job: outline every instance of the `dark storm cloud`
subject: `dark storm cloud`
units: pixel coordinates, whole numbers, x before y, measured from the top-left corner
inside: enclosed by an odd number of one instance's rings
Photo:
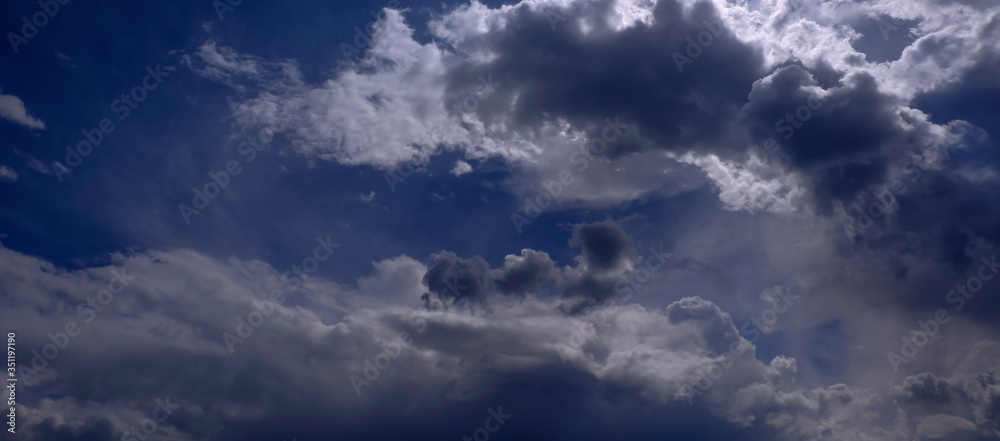
[[[637,254],[633,240],[617,223],[608,221],[576,226],[569,242],[571,246],[582,248],[580,264],[575,271],[571,271],[563,295],[567,297],[578,299],[576,304],[570,307],[569,312],[577,314],[605,304],[613,298],[616,293],[616,285],[623,281],[623,276],[629,265],[630,260]]]
[[[898,100],[880,92],[873,78],[866,74],[854,74],[842,80],[839,85],[820,93],[817,78],[803,66],[792,64],[778,69],[767,80],[757,83],[750,94],[750,102],[742,109],[741,117],[759,144],[784,160],[788,171],[801,173],[811,190],[813,202],[819,212],[830,214],[833,200],[848,200],[885,177],[887,162],[885,155],[892,154],[889,143],[905,135],[898,114]],[[821,77],[830,77],[829,67],[820,68]]]
[[[575,303],[570,306],[567,310],[570,314],[578,314],[583,313],[606,304],[614,297],[617,280],[612,278],[602,277],[589,273],[585,273],[568,283],[563,293],[564,296],[575,299]]]
[[[519,296],[534,294],[548,286],[554,285],[560,280],[559,272],[552,260],[546,253],[528,249],[523,249],[520,256],[508,255],[502,268],[490,270],[488,262],[479,256],[464,260],[452,252],[442,251],[432,256],[432,263],[422,281],[427,287],[429,292],[422,297],[426,305],[433,305],[438,299],[449,304],[465,299],[475,303],[483,302],[494,293]]]
[[[497,95],[477,110],[485,122],[509,119],[528,130],[562,119],[596,139],[603,119],[615,116],[634,127],[602,154],[613,158],[628,151],[665,149],[677,153],[716,154],[725,159],[745,158],[746,147],[775,139],[767,173],[793,174],[806,192],[797,202],[802,209],[834,217],[843,206],[851,217],[858,215],[854,205],[867,209],[885,187],[902,178],[908,192],[896,198],[909,208],[882,219],[860,239],[861,246],[898,260],[896,274],[904,278],[909,270],[898,259],[915,253],[959,265],[971,263],[964,249],[980,237],[995,240],[998,230],[989,226],[998,212],[987,198],[994,186],[990,181],[973,183],[966,174],[920,170],[919,156],[934,164],[930,150],[955,148],[898,97],[881,89],[871,73],[839,71],[823,60],[806,63],[791,58],[767,73],[757,49],[739,42],[726,29],[679,73],[673,53],[684,54],[690,41],[719,15],[708,2],[697,2],[686,17],[676,1],[658,1],[653,25],[636,24],[617,33],[607,29],[600,18],[609,15],[608,2],[587,2],[564,10],[517,7],[506,18],[505,25],[462,40],[456,50],[496,55],[486,63],[464,62],[450,69],[451,90],[467,90],[479,75],[493,74],[505,83]],[[918,99],[916,109],[929,110],[938,125],[961,119],[985,126],[998,127],[996,84],[997,57],[984,50],[980,63],[955,85]],[[864,35],[852,43],[872,61],[895,60],[911,43],[920,19],[900,20],[884,15],[860,15],[850,23]],[[613,297],[615,280],[593,273],[582,273],[567,281],[565,295],[587,299],[573,310],[578,312]],[[950,35],[927,36],[909,50],[916,58],[947,59]],[[963,144],[975,144],[961,123],[945,128]],[[786,21],[815,11],[803,5],[783,11]],[[996,40],[996,20],[982,32],[982,41]],[[991,176],[994,168],[966,165],[974,175]],[[978,149],[976,154],[995,164],[998,151]],[[929,291],[922,303],[940,295]],[[577,21],[588,16],[586,31]],[[919,182],[909,181],[923,172]],[[915,236],[932,239],[915,242]]]
[[[432,256],[432,262],[422,281],[430,291],[422,297],[426,305],[437,305],[436,300],[451,304],[465,299],[475,303],[481,303],[494,294],[521,296],[539,294],[547,289],[563,285],[563,296],[579,299],[579,303],[571,308],[572,313],[579,313],[591,307],[604,304],[614,296],[616,284],[622,281],[624,272],[628,270],[631,259],[637,255],[632,238],[615,222],[598,222],[576,226],[569,241],[571,246],[582,248],[575,267],[567,269],[563,275],[548,254],[530,249],[523,249],[520,255],[508,255],[502,268],[490,269],[489,264],[480,255],[465,260],[451,252],[443,251]]]
[[[924,169],[911,165],[903,169],[912,172],[900,174],[898,168],[873,185],[857,188],[857,195],[852,197],[847,191],[840,194],[846,215],[838,221],[843,225],[832,238],[840,244],[840,254],[845,257],[860,256],[867,260],[878,261],[896,288],[896,295],[882,299],[895,310],[932,311],[938,308],[953,308],[955,299],[949,296],[957,286],[965,286],[968,279],[975,276],[984,259],[990,260],[997,252],[1000,230],[996,227],[1000,209],[995,196],[1000,184],[994,180],[976,180],[975,175],[984,171],[984,164],[963,159],[961,154],[953,154],[941,161],[940,169]],[[981,291],[968,301],[976,307],[966,306],[960,313],[963,317],[989,324],[994,323],[1000,308],[1000,284],[984,282]],[[970,143],[965,152],[975,152],[984,148]],[[834,175],[829,182],[837,182]]]
[[[1000,388],[994,358],[1000,354],[1000,347],[995,343],[981,341],[973,344],[970,352],[962,361],[959,369],[949,377],[927,372],[908,377],[900,384],[890,389],[890,395],[907,417],[918,421],[927,430],[950,435],[946,439],[979,440],[996,439],[1000,425]],[[941,438],[941,436],[927,436],[927,438]],[[983,436],[992,431],[993,436]]]
[[[916,182],[911,190],[898,197],[899,213],[900,218],[897,227],[905,231],[920,233],[923,240],[946,247],[958,247],[960,257],[946,259],[953,262],[971,263],[975,256],[966,255],[965,248],[974,238],[983,238],[994,244],[1000,242],[1000,231],[996,226],[996,220],[1000,214],[1000,207],[995,196],[1000,187],[998,182],[973,182],[961,173],[928,170],[924,172],[926,177]],[[952,163],[960,169],[966,166],[960,163]],[[934,253],[946,257],[948,253]]]
[[[609,2],[588,2],[560,10],[519,6],[506,15],[504,25],[456,42],[456,51],[488,53],[495,57],[487,62],[462,62],[449,68],[450,93],[455,96],[474,87],[478,77],[491,74],[504,85],[476,110],[484,122],[507,122],[529,132],[549,123],[568,121],[574,129],[585,131],[590,139],[599,139],[607,118],[619,118],[630,129],[607,148],[590,151],[613,158],[629,152],[663,149],[676,153],[715,154],[726,160],[745,159],[747,148],[774,138],[782,173],[798,175],[808,193],[800,200],[814,211],[831,216],[837,202],[848,203],[885,180],[891,171],[935,141],[926,124],[900,112],[906,102],[882,90],[871,74],[860,72],[844,73],[819,60],[807,65],[793,58],[767,73],[759,48],[741,42],[718,20],[718,13],[709,2],[697,2],[686,14],[674,0],[657,2],[652,25],[638,23],[617,32],[608,28],[603,18],[609,14]],[[901,51],[912,23],[894,22],[890,52]],[[699,44],[697,38],[708,27],[719,31],[710,44]],[[678,67],[677,55],[688,56],[689,45],[698,56]],[[922,42],[930,50],[942,50],[929,41]],[[586,29],[579,22],[586,17]]]
[[[939,413],[943,405],[959,399],[966,399],[965,395],[960,388],[953,388],[947,380],[939,378],[928,372],[905,378],[902,385],[893,389],[895,398],[910,404],[925,406],[923,411],[929,413]]]
[[[146,418],[155,399],[169,396],[182,406],[148,441],[171,440],[466,439],[495,408],[513,416],[490,439],[581,441],[615,439],[797,441],[820,439],[887,440],[996,440],[1000,434],[1000,384],[997,346],[979,347],[979,358],[962,360],[950,343],[968,339],[963,318],[969,315],[994,330],[1000,307],[1000,278],[988,282],[921,355],[931,359],[939,349],[945,368],[907,378],[889,378],[884,358],[874,367],[858,359],[879,352],[879,333],[896,324],[902,304],[923,310],[948,307],[945,296],[999,239],[995,148],[967,140],[906,181],[895,211],[852,242],[829,242],[826,217],[727,214],[698,206],[719,204],[707,190],[662,210],[644,203],[628,209],[643,216],[635,240],[615,222],[577,224],[571,234],[555,233],[536,242],[473,241],[477,247],[511,253],[494,269],[484,257],[440,251],[425,265],[406,256],[372,263],[364,255],[400,255],[360,246],[352,264],[376,264],[373,276],[333,283],[316,273],[259,325],[240,324],[279,280],[280,269],[234,257],[223,260],[185,249],[111,258],[140,278],[51,360],[41,384],[21,390],[20,437],[27,440],[122,440],[123,429]],[[919,155],[930,137],[927,125],[900,111],[907,104],[880,90],[870,75],[841,72],[824,63],[787,62],[767,73],[760,52],[710,22],[719,15],[707,0],[683,9],[676,0],[659,0],[654,23],[614,32],[594,17],[610,16],[613,1],[589,2],[549,11],[513,6],[504,27],[464,40],[498,56],[487,63],[451,66],[452,93],[459,99],[480,76],[500,81],[496,97],[480,101],[478,111],[487,121],[502,121],[525,133],[561,120],[598,138],[607,119],[618,119],[634,128],[605,155],[651,150],[742,158],[750,142],[776,138],[780,147],[767,172],[800,176],[822,216],[835,216],[838,203],[868,205],[880,185],[898,177],[905,158]],[[107,267],[69,271],[0,246],[0,321],[19,332],[22,365],[77,313],[73,308],[107,284]],[[425,216],[420,241],[484,233],[496,213],[476,214],[481,199],[457,197],[449,211],[427,210],[426,202],[403,202],[425,188],[415,176],[383,214],[348,216],[366,231]],[[635,245],[651,237],[703,258],[662,261],[664,271],[697,272],[732,290],[721,306],[696,284],[649,283],[654,303],[595,311],[613,301],[640,262]],[[959,83],[926,95],[925,108],[947,123],[958,118],[996,131],[996,56],[985,53]],[[753,343],[741,336],[731,317],[748,314],[731,308],[743,302],[757,308],[755,284],[784,283],[785,278],[802,278],[803,289],[818,291]],[[440,82],[436,44],[429,44],[412,69],[433,77],[423,83],[376,76],[371,83],[326,83],[347,95],[389,87],[399,95],[366,95],[408,117],[436,108],[438,96],[402,107],[411,88],[429,92]],[[287,193],[312,193],[317,182],[355,189],[349,181],[318,180],[332,169],[282,171],[308,179]],[[567,240],[580,254],[558,252],[561,268],[544,252],[546,240]],[[709,391],[687,404],[695,373],[716,380]],[[303,120],[343,104],[334,98],[287,118]],[[927,58],[940,56],[946,41],[930,39],[919,48]],[[676,56],[693,44],[702,52],[678,68]],[[251,332],[232,352],[222,333],[240,333]],[[403,59],[414,54],[403,38],[389,46]],[[798,127],[786,119],[804,105],[810,111]],[[492,185],[481,201],[494,207],[510,201],[494,197]],[[459,183],[436,181],[445,187],[474,183],[481,166]],[[731,352],[734,344],[748,351],[734,360],[714,356]],[[357,126],[378,133],[377,117]],[[860,417],[825,424],[848,410]],[[280,212],[302,218],[294,203]],[[711,45],[696,44],[701,35],[713,35]],[[825,97],[821,107],[807,107],[815,96]],[[231,232],[217,239],[247,242]],[[247,238],[270,231],[247,229]],[[830,310],[840,318],[819,321]],[[321,117],[313,127],[332,127]],[[629,219],[613,210],[607,218]]]
[[[566,10],[533,10],[526,6],[517,7],[502,27],[465,43],[471,47],[484,47],[498,56],[485,64],[456,66],[449,74],[455,94],[475,86],[472,82],[480,75],[492,74],[504,84],[491,99],[477,110],[486,122],[508,116],[522,129],[531,130],[560,119],[569,121],[575,129],[586,131],[591,139],[599,139],[606,119],[619,117],[622,122],[635,125],[636,131],[617,141],[603,154],[613,157],[629,151],[664,149],[681,153],[697,148],[727,149],[733,133],[728,126],[744,103],[754,81],[763,75],[763,59],[759,51],[739,41],[724,25],[710,2],[698,2],[687,16],[675,0],[661,0],[654,9],[655,24],[637,24],[620,32],[609,29],[604,20],[613,2],[589,2],[573,6]],[[585,31],[577,21],[583,17],[591,28]],[[690,63],[678,62],[685,56]]]
[[[871,211],[871,204],[878,202],[876,193],[885,194],[883,187],[894,181],[902,182],[902,191],[888,198],[891,215],[876,218],[871,228],[857,238],[861,247],[881,250],[895,256],[922,255],[947,264],[954,273],[953,278],[960,277],[970,266],[974,268],[979,256],[968,251],[982,238],[994,246],[1000,241],[1000,229],[996,228],[996,220],[1000,215],[1000,207],[995,196],[1000,187],[1000,182],[995,178],[1000,160],[997,140],[1000,133],[1000,82],[996,74],[1000,66],[1000,55],[992,48],[984,48],[973,55],[973,63],[957,80],[915,97],[910,106],[927,113],[933,123],[944,124],[955,137],[957,145],[941,153],[925,154],[936,167],[925,169],[909,168],[909,177],[890,171],[904,161],[885,159],[844,165],[848,175],[860,177],[854,181],[838,180],[828,168],[826,177],[816,179],[818,194],[843,201],[855,225],[864,218],[863,211]],[[948,51],[947,38],[925,38],[911,49],[916,58],[939,58]],[[928,142],[927,125],[907,120],[914,126],[897,143],[915,153]],[[994,18],[978,35],[984,41],[996,41],[1000,36],[1000,18]],[[991,299],[981,299],[990,305],[987,309],[976,309],[975,314],[984,314],[998,304]],[[940,295],[927,294],[932,298]]]
[[[492,282],[489,278],[489,264],[481,256],[476,256],[470,259],[461,259],[453,252],[443,251],[432,256],[433,265],[428,270],[423,279],[423,283],[428,287],[429,293],[424,296],[424,302],[430,302],[432,293],[437,299],[453,301],[467,297],[473,301],[483,301],[493,290]]]
[[[873,78],[864,74],[856,74],[845,79],[846,84],[833,88],[825,97],[810,89],[819,85],[811,73],[802,67],[793,65],[778,69],[767,81],[755,85],[750,95],[750,102],[741,110],[747,126],[760,142],[774,137],[793,167],[802,168],[826,165],[836,161],[862,161],[877,153],[886,142],[899,134],[896,100],[880,92]]]
[[[559,272],[551,258],[546,253],[528,249],[523,249],[520,256],[509,255],[505,261],[503,268],[492,271],[492,277],[497,287],[497,291],[504,294],[523,295],[536,292],[546,285],[551,285],[560,280]]]
[[[973,64],[954,82],[916,96],[911,106],[929,114],[933,123],[946,125],[958,144],[942,153],[923,154],[938,166],[926,169],[909,167],[908,177],[891,170],[903,161],[887,154],[885,160],[843,165],[846,170],[856,169],[848,175],[862,178],[852,181],[837,179],[828,168],[828,177],[816,179],[816,194],[843,201],[856,225],[861,211],[870,211],[871,204],[877,202],[877,194],[885,194],[883,187],[896,180],[903,183],[902,192],[888,199],[892,215],[876,219],[871,228],[858,238],[862,247],[886,251],[893,255],[923,255],[948,264],[958,277],[970,266],[974,268],[979,256],[968,252],[977,241],[984,239],[995,246],[1000,240],[1000,229],[995,228],[1000,209],[995,194],[1000,188],[1000,182],[995,178],[1000,160],[997,140],[1000,135],[1000,84],[995,73],[1000,67],[1000,57],[996,51],[985,47],[974,55]],[[927,124],[906,120],[914,126],[895,142],[905,150],[920,152],[917,148],[928,144]],[[926,58],[939,57],[947,48],[942,39],[932,38],[922,41],[913,49],[917,57]],[[994,18],[979,35],[984,40],[997,40],[1000,36],[1000,19]],[[982,299],[990,307],[975,310],[975,315],[991,315],[984,312],[996,310],[994,300]]]
[[[569,245],[576,247],[582,247],[582,256],[587,269],[596,273],[622,269],[636,253],[633,240],[617,223],[609,222],[601,222],[597,223],[586,224],[575,227]]]
[[[1000,207],[995,196],[1000,189],[1000,183],[970,182],[962,173],[925,170],[917,181],[910,182],[904,178],[907,186],[904,194],[895,196],[890,215],[879,218],[844,251],[849,254],[860,253],[885,262],[896,269],[896,278],[923,281],[903,291],[893,302],[895,308],[929,309],[957,307],[955,289],[967,290],[967,281],[976,275],[985,260],[991,262],[999,250],[996,245],[1000,240],[1000,230],[997,225]],[[992,326],[1000,315],[1000,285],[994,281],[983,281],[981,290],[972,297],[959,313],[964,317]],[[867,192],[862,204],[881,204],[873,194]],[[853,218],[851,222],[857,226],[859,208],[853,208],[848,211]],[[918,261],[934,263],[929,269]]]
[[[992,177],[1000,150],[959,148],[976,144],[975,134],[960,119],[986,127],[1000,127],[995,72],[1000,66],[994,53],[984,48],[975,67],[953,85],[917,98],[915,105],[883,88],[872,74],[860,68],[846,72],[830,66],[837,58],[804,61],[792,58],[767,69],[758,47],[740,42],[722,23],[711,44],[701,45],[696,38],[720,15],[709,2],[697,2],[686,11],[674,0],[663,0],[656,3],[653,24],[636,23],[620,31],[610,30],[603,19],[611,14],[610,2],[586,2],[559,9],[516,7],[504,16],[503,27],[486,20],[488,30],[455,40],[457,53],[490,55],[489,62],[473,56],[451,66],[448,75],[451,96],[474,87],[477,77],[491,74],[504,85],[476,110],[484,122],[503,122],[528,133],[546,124],[564,121],[596,140],[606,118],[620,118],[630,129],[600,154],[613,159],[627,152],[657,150],[698,155],[714,154],[727,161],[745,162],[748,147],[774,148],[763,175],[790,175],[805,193],[791,202],[800,208],[824,216],[857,216],[856,205],[864,211],[886,187],[902,179],[908,192],[896,199],[911,208],[883,218],[860,239],[861,246],[896,261],[896,276],[905,277],[909,270],[897,260],[915,253],[961,266],[972,261],[964,250],[981,237],[995,242],[998,232],[990,224],[999,212],[988,198],[995,186],[995,179],[970,180],[971,176]],[[941,65],[950,64],[955,36],[942,32],[913,42],[914,32],[925,18],[901,20],[885,15],[859,14],[846,23],[864,35],[851,43],[872,61],[896,60],[907,49],[907,63],[930,59]],[[583,272],[567,280],[564,295],[586,299],[574,312],[605,302],[613,296],[615,280],[600,274]],[[809,4],[787,6],[776,24],[780,31],[799,18],[821,13]],[[1000,36],[996,19],[981,32],[982,41],[996,41]],[[929,171],[942,164],[962,166],[964,173]],[[857,55],[844,54],[856,67],[864,63]],[[678,68],[676,55],[695,55]],[[988,165],[975,167],[969,160],[983,158]],[[928,111],[935,126],[914,109]],[[908,180],[922,173],[919,183]]]
[[[743,115],[759,142],[765,145],[768,137],[778,140],[774,158],[781,158],[787,171],[797,173],[810,191],[807,201],[818,214],[831,215],[839,202],[852,218],[870,210],[872,204],[888,201],[892,215],[877,219],[871,231],[881,231],[890,236],[864,235],[865,246],[894,255],[920,253],[956,263],[969,263],[963,251],[976,237],[997,238],[997,230],[988,225],[998,212],[988,195],[995,184],[968,182],[968,174],[929,170],[914,158],[924,157],[930,162],[941,161],[962,168],[961,152],[945,157],[932,151],[940,142],[927,123],[901,110],[899,100],[880,91],[870,76],[859,74],[848,76],[841,86],[830,89],[823,95],[813,89],[818,85],[806,69],[792,65],[779,69],[769,82],[756,84]],[[968,134],[973,132],[964,123],[955,123],[946,127],[959,143],[987,155]],[[914,237],[933,238],[924,244],[914,243]],[[899,189],[900,194],[887,193],[890,186]]]

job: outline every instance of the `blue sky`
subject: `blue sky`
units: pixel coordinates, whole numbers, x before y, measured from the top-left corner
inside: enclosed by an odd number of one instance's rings
[[[0,308],[0,322],[18,341],[16,439],[154,440],[451,438],[556,439],[759,439],[1000,440],[1000,406],[997,266],[1000,110],[1000,7],[990,1],[598,0],[448,3],[191,1],[125,4],[50,0],[0,5],[7,45],[0,49]],[[168,396],[181,406],[162,421],[149,412]],[[494,431],[490,422],[498,406],[515,415]],[[337,245],[326,259],[318,256],[323,243]]]

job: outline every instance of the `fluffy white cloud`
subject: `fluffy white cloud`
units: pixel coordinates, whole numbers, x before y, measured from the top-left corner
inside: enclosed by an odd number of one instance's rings
[[[796,199],[806,192],[797,184],[794,176],[773,174],[767,171],[767,166],[759,156],[752,156],[746,165],[721,160],[713,155],[697,158],[687,155],[680,160],[699,166],[713,182],[719,190],[719,197],[727,210],[745,210],[751,213],[760,211],[787,212],[795,211],[797,206]]]
[[[0,118],[6,119],[33,129],[44,129],[45,125],[42,121],[30,115],[27,110],[23,101],[15,95],[8,95],[0,93]]]
[[[559,157],[587,139],[586,131],[555,119],[526,131],[516,125],[516,115],[473,78],[458,78],[492,65],[501,54],[496,41],[527,9],[541,15],[553,27],[576,27],[585,32],[600,20],[613,34],[656,23],[653,1],[612,1],[608,10],[586,2],[531,1],[491,8],[477,2],[459,6],[427,24],[437,42],[417,43],[401,12],[387,9],[361,59],[347,65],[322,84],[305,84],[292,61],[270,62],[235,52],[209,40],[187,61],[199,74],[229,84],[253,95],[233,107],[235,116],[243,127],[268,127],[289,137],[291,148],[305,155],[352,165],[368,164],[389,170],[407,161],[422,163],[444,150],[460,150],[469,158],[504,157],[513,167],[516,176],[508,183],[513,191],[524,194],[541,190],[541,183],[566,168]],[[992,15],[957,2],[940,1],[934,6],[894,0],[865,3],[830,1],[819,4],[798,1],[728,2],[712,1],[731,33],[763,55],[765,71],[795,60],[816,71],[872,75],[879,91],[900,99],[898,112],[915,112],[904,104],[919,92],[935,89],[955,80],[974,63],[973,52],[998,43],[982,37]],[[601,170],[580,178],[551,209],[577,205],[606,206],[638,199],[654,193],[674,194],[696,186],[687,174],[676,175],[677,162],[641,148],[637,155],[617,156],[592,166]],[[683,162],[699,166],[720,190],[720,199],[730,209],[791,211],[809,188],[794,175],[757,164],[697,151],[682,156]],[[880,30],[872,44],[898,45],[902,50],[898,59],[884,62],[869,61],[856,47],[871,29]],[[498,76],[492,77],[516,103],[522,87]],[[735,138],[733,149],[747,151],[753,143]],[[686,14],[701,5],[697,0],[682,1]],[[463,174],[467,170],[459,164],[452,173]],[[941,128],[924,121],[933,131]],[[710,46],[704,50],[724,50]]]

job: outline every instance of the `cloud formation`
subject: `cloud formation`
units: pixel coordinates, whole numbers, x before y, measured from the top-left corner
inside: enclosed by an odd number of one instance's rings
[[[778,355],[766,364],[726,311],[698,296],[683,297],[662,310],[633,306],[567,315],[557,298],[510,287],[525,287],[548,278],[529,266],[552,268],[545,254],[528,250],[508,257],[502,269],[490,271],[475,259],[460,261],[451,254],[437,254],[421,279],[419,263],[403,256],[375,263],[376,271],[352,288],[315,277],[293,283],[285,301],[230,355],[220,335],[240,326],[235,318],[255,309],[281,281],[277,271],[261,261],[219,260],[186,250],[111,256],[111,266],[69,270],[2,248],[2,283],[9,326],[18,331],[24,354],[36,355],[73,320],[81,329],[52,359],[24,360],[22,376],[27,380],[20,423],[26,439],[117,439],[166,397],[179,408],[156,430],[169,439],[264,439],[294,436],[304,438],[330,433],[392,435],[407,431],[422,436],[452,436],[449,425],[415,423],[499,404],[516,416],[504,430],[521,437],[549,433],[557,439],[575,438],[571,430],[548,431],[542,427],[569,423],[585,407],[593,417],[593,435],[613,433],[621,423],[637,424],[651,434],[690,430],[690,422],[751,439],[796,439],[819,436],[898,440],[944,436],[983,439],[999,435],[994,411],[999,396],[992,377],[997,360],[996,343],[980,342],[943,379],[928,373],[899,379],[895,387],[879,392],[836,384],[820,387],[797,385],[795,359]],[[620,269],[629,249],[627,237],[605,223],[580,226],[572,236],[583,245],[582,272]],[[490,310],[412,307],[394,293],[406,289],[415,298],[421,285],[440,296],[439,282],[452,275],[492,305]],[[682,418],[652,421],[611,411],[611,405],[642,406]],[[368,365],[405,331],[409,341],[393,353],[391,364],[370,374]],[[576,399],[575,411],[532,413],[534,406]],[[129,282],[105,302],[102,289],[123,278]],[[262,418],[301,421],[293,427],[256,424]],[[391,430],[376,422],[387,418],[403,421]],[[360,386],[349,379],[353,374],[369,379]]]
[[[44,122],[34,117],[29,114],[23,101],[16,96],[4,94],[0,93],[0,118],[6,119],[32,129],[44,129],[45,125]]]
[[[997,90],[994,83],[973,80],[977,68],[987,73],[994,25],[954,2],[902,11],[885,2],[838,8],[796,2],[750,7],[701,1],[662,0],[656,3],[596,1],[557,3],[529,1],[493,9],[476,2],[460,6],[432,20],[427,26],[435,42],[417,42],[402,13],[389,8],[373,29],[372,42],[362,59],[345,65],[323,85],[302,84],[293,65],[282,62],[285,78],[260,79],[269,90],[234,106],[235,117],[245,126],[265,126],[291,135],[290,147],[301,153],[346,164],[368,164],[389,170],[407,161],[422,162],[453,148],[470,159],[505,158],[518,174],[510,185],[518,191],[536,188],[566,166],[546,158],[576,149],[576,143],[600,139],[608,118],[623,122],[631,128],[616,142],[587,145],[587,155],[620,167],[635,156],[658,161],[656,154],[669,154],[660,167],[699,166],[714,183],[725,206],[735,210],[811,211],[827,216],[887,182],[909,161],[935,169],[954,151],[972,148],[977,126],[989,125],[992,120],[965,117],[933,122],[914,99],[953,84]],[[606,181],[600,169],[588,178],[602,181],[601,190],[583,185],[568,192],[553,210],[575,200],[608,205],[646,197],[655,186],[682,187],[666,173],[622,175]],[[260,61],[218,47],[210,40],[196,54],[208,67],[196,70],[209,78],[224,79],[242,74],[254,76]],[[889,61],[870,60],[850,44],[879,29],[868,46],[900,45],[899,58]],[[961,19],[972,26],[959,28],[946,23]],[[484,95],[483,78],[495,85]],[[955,66],[932,72],[930,64]],[[964,45],[975,52],[949,50]]]

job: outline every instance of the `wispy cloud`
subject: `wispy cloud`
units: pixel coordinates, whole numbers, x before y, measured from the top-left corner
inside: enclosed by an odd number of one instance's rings
[[[18,178],[18,174],[12,169],[4,165],[0,165],[0,180],[3,180],[11,182],[16,182]]]

